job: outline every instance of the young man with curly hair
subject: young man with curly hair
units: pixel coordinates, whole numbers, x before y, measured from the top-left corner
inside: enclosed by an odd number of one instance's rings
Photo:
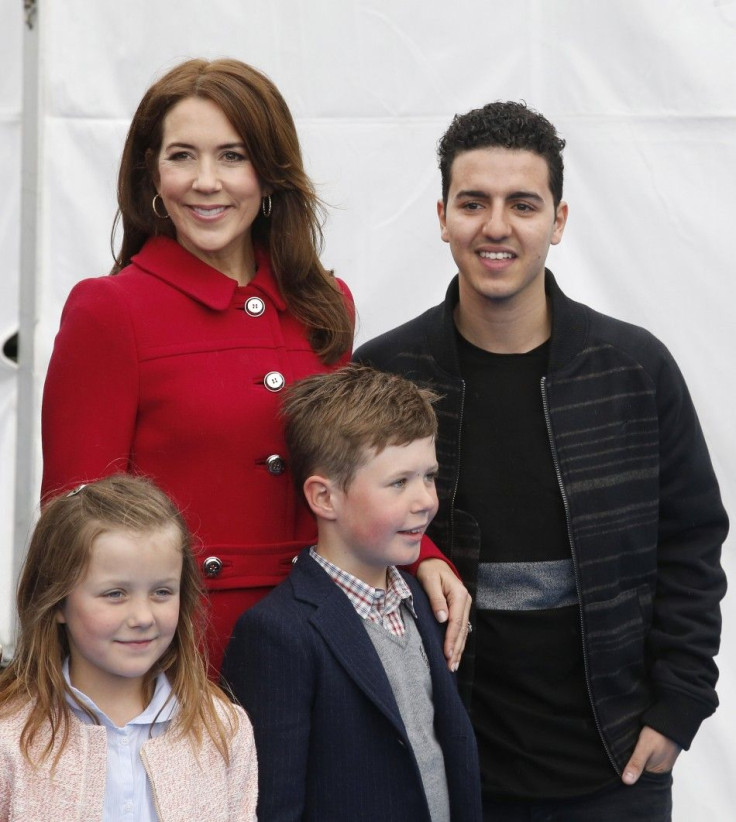
[[[647,331],[603,315],[566,297],[545,264],[549,247],[562,240],[569,208],[562,199],[564,142],[548,120],[522,103],[496,102],[456,117],[438,145],[443,195],[437,206],[442,236],[459,268],[443,303],[358,349],[356,359],[401,374],[440,393],[437,447],[439,512],[428,533],[455,564],[475,598],[474,629],[460,670],[479,745],[485,819],[498,821],[540,819],[564,822],[671,819],[671,770],[681,749],[689,746],[702,720],[715,710],[721,599],[726,589],[719,553],[729,526],[703,436],[683,378],[667,349]]]

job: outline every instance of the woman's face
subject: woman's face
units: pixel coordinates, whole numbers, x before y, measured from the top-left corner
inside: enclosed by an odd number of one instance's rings
[[[252,279],[255,269],[251,235],[251,227],[258,214],[265,191],[253,166],[246,154],[241,138],[220,108],[209,99],[190,97],[182,100],[170,109],[164,120],[162,145],[157,162],[157,190],[176,230],[176,239],[188,251],[206,263],[244,284]]]

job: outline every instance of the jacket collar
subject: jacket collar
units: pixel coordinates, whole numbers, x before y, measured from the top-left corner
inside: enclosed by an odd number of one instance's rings
[[[551,301],[552,311],[552,329],[548,371],[552,373],[564,367],[586,346],[589,330],[589,308],[568,298],[559,287],[551,270],[545,269],[545,290]],[[460,375],[454,316],[454,310],[459,300],[459,278],[457,274],[449,284],[444,303],[437,307],[441,312],[433,318],[439,322],[438,334],[429,328],[428,347],[440,367],[449,374]]]
[[[148,239],[140,252],[130,260],[133,265],[165,282],[193,299],[214,310],[223,311],[229,308],[239,287],[236,281],[198,259],[173,239],[162,235]],[[256,277],[245,287],[250,291],[254,290],[264,295],[281,312],[287,308],[271,268],[269,256],[265,250],[257,247],[255,252],[257,267]]]
[[[379,658],[364,626],[347,596],[309,554],[308,547],[298,555],[289,577],[296,599],[314,606],[315,610],[308,620],[323,639],[338,662],[364,693],[391,721],[404,738],[406,733],[391,687]]]
[[[551,271],[545,270],[545,289],[551,299],[552,311],[552,331],[548,370],[550,374],[563,368],[583,350],[588,344],[590,321],[590,310],[584,305],[568,298],[559,287]]]

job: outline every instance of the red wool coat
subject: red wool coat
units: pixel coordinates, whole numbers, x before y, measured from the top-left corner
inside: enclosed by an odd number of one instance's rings
[[[315,540],[316,525],[304,502],[293,491],[291,476],[285,468],[285,446],[277,414],[283,387],[311,374],[328,370],[309,346],[303,326],[288,313],[265,254],[257,255],[258,275],[245,287],[193,257],[172,239],[153,238],[120,274],[84,280],[74,287],[65,306],[44,389],[42,420],[44,467],[42,489],[43,499],[81,483],[120,471],[146,474],[167,491],[181,508],[195,537],[199,564],[214,556],[205,579],[212,601],[209,645],[213,663],[219,668],[222,651],[237,617],[286,576],[297,551]],[[341,283],[347,301],[352,301],[347,288]]]
[[[271,271],[267,255],[257,251],[258,274],[245,288],[193,256],[171,239],[160,237],[149,240],[129,266],[116,275],[83,280],[74,287],[65,305],[44,388],[42,423],[44,467],[41,497],[45,499],[87,481],[120,471],[147,475],[168,492],[182,510],[195,537],[195,547],[212,603],[208,639],[211,660],[217,669],[236,618],[288,575],[293,557],[316,538],[316,524],[304,501],[293,490],[278,413],[283,387],[309,375],[329,370],[310,348],[303,325],[290,315]],[[424,539],[421,558],[443,556],[428,539]],[[351,307],[352,299],[346,286],[338,281]]]

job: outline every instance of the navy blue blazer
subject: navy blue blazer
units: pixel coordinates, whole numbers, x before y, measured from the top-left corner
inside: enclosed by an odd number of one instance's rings
[[[252,719],[259,762],[258,822],[312,821],[317,822],[431,822],[418,766],[383,666],[366,630],[347,597],[305,550],[299,555],[289,577],[254,607],[244,613],[237,623],[225,655],[221,675]],[[422,589],[412,577],[404,575],[413,593],[419,631],[428,657],[432,679],[436,734],[444,753],[452,822],[481,822],[481,805],[477,750],[472,727],[458,694],[454,676],[447,669],[442,650],[442,627],[436,622]]]

